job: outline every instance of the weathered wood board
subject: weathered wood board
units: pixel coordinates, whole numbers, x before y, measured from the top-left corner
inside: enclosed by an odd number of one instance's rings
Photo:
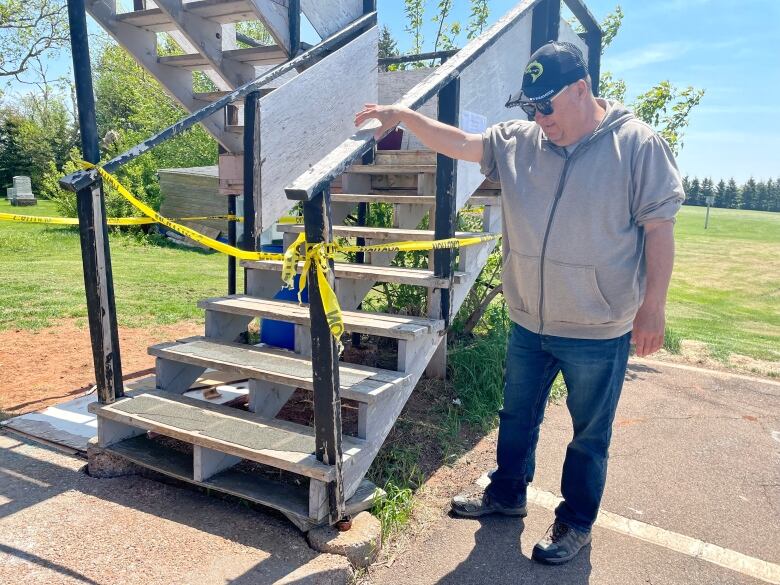
[[[378,89],[377,68],[378,40],[378,27],[373,28],[259,101],[260,123],[259,133],[262,156],[259,181],[261,196],[255,200],[259,214],[257,229],[262,232],[268,228],[294,205],[286,198],[284,187],[354,133],[354,115],[365,102],[376,102]]]
[[[482,132],[486,127],[503,121],[525,116],[519,108],[506,109],[505,105],[508,97],[518,90],[522,81],[523,69],[530,55],[531,30],[532,12],[528,11],[514,26],[464,70],[461,76],[460,99],[460,127],[469,132]],[[457,170],[457,207],[461,208],[484,180],[477,163],[458,161]]]
[[[588,64],[588,50],[587,45],[584,40],[580,38],[565,19],[561,19],[559,26],[559,35],[558,40],[564,42],[570,42],[579,48],[583,55],[586,65]]]
[[[301,0],[301,9],[319,36],[324,39],[340,30],[353,21],[363,15],[363,0]]]

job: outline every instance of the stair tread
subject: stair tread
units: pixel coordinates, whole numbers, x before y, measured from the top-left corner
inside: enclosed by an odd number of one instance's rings
[[[450,283],[449,279],[435,277],[432,270],[425,269],[409,268],[363,264],[355,264],[336,262],[334,266],[334,274],[338,278],[361,280],[370,280],[398,284],[406,284],[438,288],[449,288]],[[244,261],[240,264],[246,268],[278,271],[282,271],[283,261]],[[466,273],[457,270],[453,275],[453,282],[458,284],[466,277]],[[297,271],[301,273],[303,262],[298,262]]]
[[[436,165],[402,164],[385,164],[359,165],[353,165],[345,172],[364,174],[418,174],[423,173],[428,174],[432,174],[436,172]]]
[[[151,391],[120,399],[109,405],[93,404],[90,409],[100,417],[148,430],[189,443],[325,481],[331,481],[336,473],[334,468],[317,460],[314,454],[315,450],[314,429],[285,421],[264,418],[233,408],[208,403],[161,391]],[[345,435],[342,439],[344,460],[354,457],[366,444],[362,441]]]
[[[431,195],[418,195],[415,191],[410,194],[400,193],[389,191],[385,193],[331,193],[331,202],[352,203],[366,202],[369,203],[386,203],[409,204],[435,205],[436,197]],[[500,203],[500,197],[492,194],[474,195],[468,200],[467,205],[482,205],[486,204],[495,205]]]
[[[332,228],[334,237],[343,237],[347,238],[356,237],[361,237],[372,240],[409,241],[419,240],[424,241],[429,241],[433,240],[435,236],[434,231],[430,230],[422,230],[391,228],[384,228],[368,226],[356,226],[334,225]],[[304,224],[279,224],[276,229],[280,232],[297,233],[303,232],[304,228]],[[484,233],[464,232],[456,232],[455,237],[462,238],[477,236],[484,236]]]
[[[149,347],[148,353],[156,357],[178,362],[191,364],[239,374],[248,378],[268,381],[309,390],[314,388],[311,360],[296,353],[269,347],[259,347],[198,337],[194,337],[173,342],[166,342]],[[396,385],[404,382],[408,376],[402,372],[380,369],[356,364],[340,363],[339,373],[341,397],[365,403],[372,403]]]
[[[283,63],[288,59],[286,54],[280,47],[275,46],[254,47],[228,50],[222,52],[223,58],[232,59],[244,63],[255,65],[270,65]],[[160,64],[179,67],[187,69],[198,69],[211,67],[211,65],[205,57],[199,53],[193,53],[189,54],[157,57]]]
[[[433,333],[443,330],[445,321],[417,317],[360,311],[343,311],[342,315],[346,331],[377,335],[394,338],[411,340],[426,334]],[[265,299],[243,295],[230,296],[206,299],[197,304],[201,309],[253,316],[257,316],[306,325],[310,324],[309,305],[300,305],[296,302]]]
[[[224,23],[238,22],[255,20],[259,17],[248,0],[198,0],[192,2],[188,2],[185,6],[187,10],[201,17]],[[152,8],[143,10],[120,13],[116,15],[116,20],[151,31],[160,32],[177,29],[176,25],[165,12],[158,8]]]

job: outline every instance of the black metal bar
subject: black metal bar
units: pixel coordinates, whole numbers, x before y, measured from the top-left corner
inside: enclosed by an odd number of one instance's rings
[[[595,96],[599,96],[600,78],[600,63],[602,48],[602,30],[597,26],[595,29],[587,32],[585,40],[588,48],[588,64],[589,74],[591,78],[593,93]]]
[[[290,47],[290,52],[289,54],[291,58],[296,57],[300,50],[301,15],[300,0],[288,0],[288,13],[289,25]]]
[[[99,403],[109,403],[124,395],[111,263],[102,182],[99,177],[77,191],[77,206],[88,317]],[[94,164],[99,162],[99,150],[85,8],[84,0],[68,0],[68,12],[82,149],[85,160]]]
[[[223,109],[229,104],[243,99],[249,94],[281,76],[326,56],[352,40],[366,29],[375,26],[378,16],[374,12],[359,18],[343,29],[291,60],[273,68],[256,79],[238,88],[229,94],[191,114],[176,123],[107,162],[102,166],[106,171],[111,172],[164,142],[182,133],[206,118]],[[73,191],[77,191],[90,184],[94,179],[96,173],[79,171],[60,180],[60,184],[63,188]]]
[[[228,255],[228,295],[232,295],[236,294],[236,259],[233,255]],[[236,221],[228,220],[228,244],[234,248],[236,245],[236,240],[237,230]],[[228,196],[228,215],[235,216],[237,212],[236,203],[236,195],[232,194]]]
[[[312,348],[312,358],[314,397],[314,414],[316,458],[326,464],[336,466],[336,480],[328,484],[329,517],[332,524],[344,516],[344,496],[342,480],[341,411],[338,359],[338,346],[330,331],[328,320],[321,298],[316,269],[313,262],[307,280],[309,295]],[[306,240],[309,245],[331,240],[332,236],[329,189],[325,189],[309,201],[304,202],[303,207]],[[334,286],[333,270],[328,273],[329,285]]]
[[[134,11],[138,11],[145,10],[146,8],[146,0],[133,0],[133,9]]]
[[[369,210],[369,203],[361,201],[358,205],[358,213],[357,222],[358,226],[365,226]],[[362,165],[372,165],[375,160],[375,149],[372,148],[362,156]],[[361,334],[354,332],[351,336],[352,347],[360,347],[361,341]],[[365,264],[365,252],[356,252],[356,264]],[[359,246],[365,245],[366,241],[364,237],[357,237],[355,243]],[[362,310],[362,302],[358,304],[357,310]]]
[[[363,14],[368,14],[377,10],[377,4],[376,0],[363,0]]]
[[[535,6],[532,17],[531,48],[532,53],[548,42],[558,40],[560,17],[560,0],[544,0]]]
[[[243,249],[252,251],[259,250],[259,240],[256,231],[256,218],[255,195],[259,187],[255,182],[259,177],[259,152],[260,148],[258,131],[260,92],[253,92],[247,96],[244,108],[244,135],[243,195],[244,193],[243,207],[244,225],[242,245]]]
[[[398,64],[402,63],[435,59],[439,58],[444,62],[451,57],[458,53],[459,49],[431,52],[412,55],[395,56],[377,59],[380,66],[386,66],[392,64]]]
[[[435,239],[444,239],[453,237],[456,231],[457,207],[456,197],[457,179],[457,161],[441,154],[437,154],[435,224],[434,229]],[[458,126],[460,94],[460,79],[456,78],[447,85],[439,92],[438,101],[438,121],[453,126]],[[436,249],[434,253],[434,273],[437,278],[451,278],[454,271],[455,249]],[[451,289],[441,289],[440,293],[441,307],[441,317],[449,327],[451,315]]]

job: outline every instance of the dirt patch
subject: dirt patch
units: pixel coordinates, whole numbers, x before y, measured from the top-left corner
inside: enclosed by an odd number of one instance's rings
[[[780,378],[780,361],[761,360],[738,354],[729,354],[728,364],[711,356],[707,343],[694,340],[682,340],[680,354],[672,354],[662,349],[648,358],[652,359],[696,366],[719,371],[744,374],[769,378]]]
[[[87,326],[79,326],[75,320],[64,320],[47,329],[39,331],[15,330],[0,331],[0,409],[14,415],[33,411],[74,398],[89,390],[94,383],[94,371],[89,330]],[[148,328],[119,328],[123,375],[127,375],[154,367],[154,357],[147,355],[147,347],[155,343],[203,333],[203,324],[194,320],[173,325]]]

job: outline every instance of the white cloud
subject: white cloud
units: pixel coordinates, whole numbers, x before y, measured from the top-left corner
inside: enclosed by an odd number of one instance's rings
[[[605,58],[604,69],[612,71],[618,74],[652,64],[656,63],[672,61],[679,58],[691,49],[692,44],[687,42],[668,42],[666,43],[656,43],[637,49],[624,52],[615,56],[608,56]]]

